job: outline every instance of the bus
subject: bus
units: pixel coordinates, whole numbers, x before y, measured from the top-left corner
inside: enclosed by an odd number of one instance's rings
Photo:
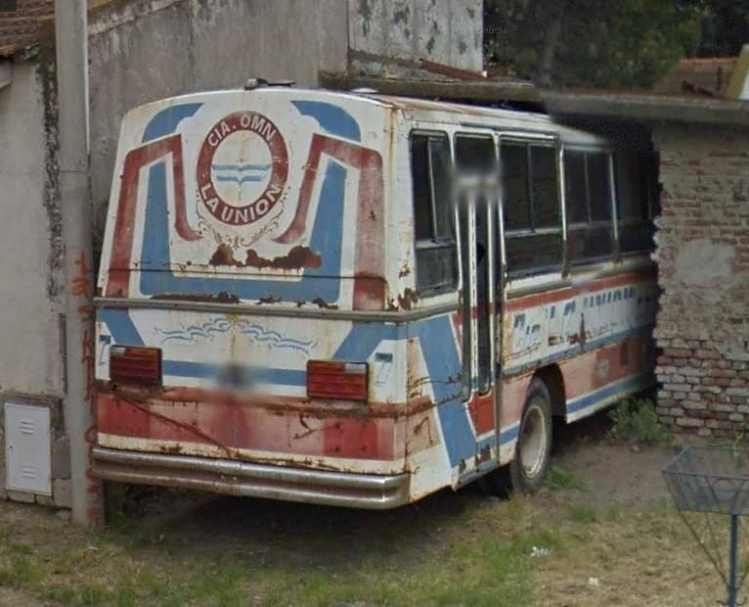
[[[492,489],[532,492],[540,487],[549,468],[553,416],[571,423],[650,386],[654,380],[652,331],[657,303],[656,273],[651,257],[655,192],[653,153],[648,147],[561,125],[541,114],[379,95],[267,86],[248,90],[197,93],[154,102],[127,113],[121,128],[97,285],[96,310],[96,432],[91,444],[91,474],[106,481],[185,488],[227,494],[372,509],[398,508],[444,488],[457,489],[483,476]]]

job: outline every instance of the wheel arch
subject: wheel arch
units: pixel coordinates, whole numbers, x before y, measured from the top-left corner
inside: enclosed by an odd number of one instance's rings
[[[564,378],[558,365],[553,364],[537,370],[534,375],[543,381],[548,390],[551,402],[551,411],[553,416],[566,418],[566,395]]]

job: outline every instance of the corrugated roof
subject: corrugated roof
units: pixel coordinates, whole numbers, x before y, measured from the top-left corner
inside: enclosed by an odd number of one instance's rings
[[[654,92],[661,94],[673,94],[677,95],[687,93],[709,96],[723,96],[737,62],[736,56],[727,58],[713,58],[683,59],[665,76],[654,86]]]
[[[54,12],[54,0],[17,0],[17,10],[10,12],[0,12],[0,56],[9,56],[36,43],[39,35],[39,19],[52,16]]]

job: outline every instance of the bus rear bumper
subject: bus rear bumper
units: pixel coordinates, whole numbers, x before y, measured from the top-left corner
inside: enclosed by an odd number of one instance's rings
[[[342,472],[321,471],[237,461],[176,455],[134,452],[95,447],[93,451],[93,474],[99,479],[125,483],[171,487],[246,497],[253,497],[366,509],[382,510],[398,507],[409,502],[409,488],[410,474],[370,475]]]

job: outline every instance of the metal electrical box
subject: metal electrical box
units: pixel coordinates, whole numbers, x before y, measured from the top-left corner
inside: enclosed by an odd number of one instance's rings
[[[51,455],[50,410],[44,407],[12,403],[5,403],[5,451],[6,483],[7,489],[38,494],[48,496],[52,495],[51,478]]]

